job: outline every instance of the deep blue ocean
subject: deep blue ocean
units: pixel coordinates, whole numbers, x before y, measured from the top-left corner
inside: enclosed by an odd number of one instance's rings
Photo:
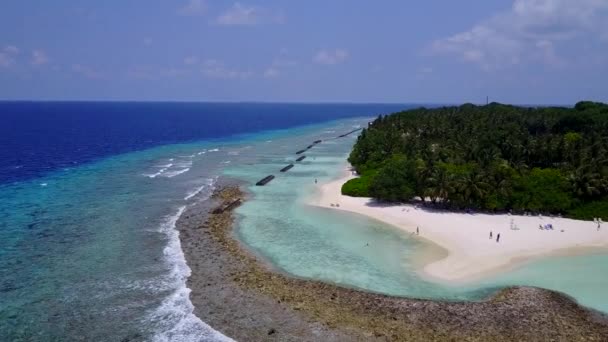
[[[336,139],[338,135],[366,125],[373,117],[413,107],[409,105],[356,104],[156,103],[120,103],[0,102],[0,341],[228,341],[232,340],[194,315],[186,282],[190,272],[182,251],[176,222],[189,207],[207,200],[222,178],[235,179],[245,186],[252,197],[236,210],[236,237],[281,270],[294,275],[391,295],[448,300],[479,300],[507,285],[532,285],[564,292],[583,305],[608,313],[608,298],[604,289],[608,283],[608,253],[543,258],[482,282],[458,286],[429,281],[418,274],[416,260],[433,246],[387,225],[355,214],[308,206],[305,199],[315,194],[314,179],[322,183],[337,178],[346,169],[345,160],[358,134]],[[297,158],[296,152],[319,138],[323,142],[306,151],[307,158],[285,174],[277,171]],[[277,176],[268,186],[256,187],[254,182],[271,173]]]
[[[131,102],[120,103],[108,102],[0,102],[0,184],[35,178],[54,170],[73,167],[100,158],[162,145],[224,138],[240,134],[280,129],[357,116],[370,116],[398,111],[413,106],[374,104],[280,104],[258,103],[159,103]]]
[[[174,223],[189,204],[207,199],[226,167],[266,163],[271,159],[281,163],[287,154],[293,153],[289,137],[302,140],[333,127],[351,129],[349,118],[369,118],[411,107],[406,105],[357,104],[158,103],[29,102],[0,102],[0,341],[176,341],[226,340],[227,338],[193,316],[185,281],[190,271],[184,260]],[[263,147],[274,140],[283,142],[272,150]],[[349,150],[345,144],[339,153]]]

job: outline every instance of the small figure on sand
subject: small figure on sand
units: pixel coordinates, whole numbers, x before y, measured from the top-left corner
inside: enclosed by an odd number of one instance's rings
[[[419,235],[419,228],[417,225],[416,231],[416,235]]]
[[[315,179],[315,184],[317,184],[317,179]]]
[[[497,234],[496,242],[498,243],[500,239],[500,233]]]
[[[491,230],[489,234],[489,239],[492,239],[493,235],[491,234],[493,234]]]

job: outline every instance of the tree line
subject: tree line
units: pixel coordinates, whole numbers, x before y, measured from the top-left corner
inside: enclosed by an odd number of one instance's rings
[[[484,106],[470,104],[437,108],[420,108],[378,117],[362,131],[348,159],[360,176],[346,183],[341,190],[346,195],[372,197],[383,201],[402,202],[417,199],[427,204],[450,209],[476,209],[488,211],[504,211],[558,213],[581,219],[602,218],[608,221],[608,104],[584,101],[577,103],[573,108],[557,107],[521,107],[494,103]]]

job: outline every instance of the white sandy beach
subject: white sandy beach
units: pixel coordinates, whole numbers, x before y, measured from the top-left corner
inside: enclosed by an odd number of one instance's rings
[[[431,241],[447,250],[447,257],[424,266],[422,270],[423,275],[440,280],[452,282],[464,282],[476,280],[508,268],[512,268],[534,257],[547,256],[555,254],[578,254],[596,251],[603,248],[608,248],[608,223],[604,223],[598,232],[595,222],[558,218],[531,216],[475,214],[439,212],[418,208],[412,205],[380,205],[368,198],[358,198],[341,195],[341,186],[348,180],[354,177],[346,168],[342,178],[319,186],[317,193],[310,200],[309,204],[334,209],[358,213],[385,222],[415,235],[416,227],[420,229],[420,237]],[[539,225],[553,224],[553,230],[540,230]],[[518,229],[511,230],[511,219]],[[500,233],[500,242],[496,242],[496,235]],[[332,208],[331,203],[340,205]],[[488,237],[492,230],[493,238]]]

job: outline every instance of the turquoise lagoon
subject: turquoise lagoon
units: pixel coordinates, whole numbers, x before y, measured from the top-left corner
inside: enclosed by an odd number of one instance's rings
[[[239,220],[237,229],[238,237],[255,251],[284,272],[300,277],[321,280],[349,287],[398,296],[450,300],[481,300],[503,287],[515,285],[530,285],[560,291],[571,296],[583,305],[608,313],[608,293],[604,290],[608,283],[608,253],[588,255],[552,257],[529,262],[514,270],[476,282],[458,286],[430,281],[420,276],[417,270],[418,256],[434,247],[391,226],[356,214],[316,207],[306,204],[306,199],[314,192],[314,180],[328,181],[339,177],[356,136],[326,141],[306,152],[307,158],[287,173],[276,173],[281,167],[296,160],[295,152],[317,139],[324,139],[366,124],[366,120],[343,120],[326,126],[321,130],[311,129],[272,142],[267,148],[270,154],[253,165],[228,167],[224,172],[228,176],[245,181],[252,198],[238,209]],[[268,174],[274,174],[278,177],[265,187],[256,187],[251,184]]]
[[[503,286],[532,285],[562,291],[589,307],[608,312],[608,254],[553,258],[529,263],[518,269],[478,283],[458,286],[431,282],[420,277],[416,270],[417,256],[433,247],[387,225],[358,215],[308,206],[304,200],[314,192],[314,178],[322,182],[337,177],[355,140],[355,135],[339,139],[330,139],[342,133],[367,124],[368,118],[358,118],[207,141],[168,145],[109,157],[98,161],[53,172],[38,178],[0,186],[0,340],[60,340],[64,339],[117,340],[124,338],[164,341],[201,339],[222,341],[228,339],[193,315],[185,284],[190,271],[181,251],[175,223],[180,214],[193,203],[207,200],[219,178],[228,177],[243,181],[251,196],[237,211],[238,219],[236,229],[238,238],[281,270],[298,277],[320,280],[363,290],[400,296],[449,300],[482,300]],[[279,169],[296,159],[296,152],[318,139],[325,140],[305,153],[307,158],[288,172],[279,174]],[[269,174],[276,174],[276,178],[265,187],[255,187],[254,182]]]

